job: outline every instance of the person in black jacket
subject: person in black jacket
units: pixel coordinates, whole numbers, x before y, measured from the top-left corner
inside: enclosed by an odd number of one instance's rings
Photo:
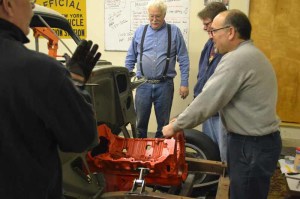
[[[26,36],[29,32],[29,24],[33,15],[34,1],[26,0],[0,0],[0,198],[13,199],[55,199],[62,198],[62,178],[61,163],[58,153],[58,149],[64,152],[84,152],[97,138],[96,122],[92,106],[85,96],[84,91],[74,85],[74,80],[79,81],[83,84],[87,81],[92,70],[100,56],[97,52],[98,46],[89,41],[82,40],[68,63],[69,70],[56,60],[45,55],[28,49],[23,44],[29,42]]]

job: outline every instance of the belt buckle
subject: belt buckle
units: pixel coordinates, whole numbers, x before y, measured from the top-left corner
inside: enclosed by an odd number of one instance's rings
[[[147,80],[147,83],[153,84],[157,84],[160,83],[160,80]]]

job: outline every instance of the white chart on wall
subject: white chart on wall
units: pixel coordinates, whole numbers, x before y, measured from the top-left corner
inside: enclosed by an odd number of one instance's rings
[[[105,50],[112,51],[127,51],[130,44],[135,31],[140,25],[147,24],[149,23],[148,19],[147,8],[146,9],[149,0],[105,0]],[[180,29],[182,33],[187,46],[188,44],[188,39],[189,17],[189,0],[166,0],[166,4],[168,5],[167,14],[165,19],[167,23],[176,24]]]

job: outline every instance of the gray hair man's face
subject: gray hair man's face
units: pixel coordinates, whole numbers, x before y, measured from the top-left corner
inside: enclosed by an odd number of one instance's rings
[[[165,20],[165,13],[164,13],[158,8],[154,7],[150,7],[148,10],[148,15],[151,27],[156,30],[160,28],[161,28],[165,21],[164,18]]]

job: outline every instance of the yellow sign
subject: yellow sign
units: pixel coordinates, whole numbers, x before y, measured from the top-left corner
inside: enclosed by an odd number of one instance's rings
[[[87,35],[86,20],[86,0],[36,0],[36,3],[42,6],[44,6],[52,9],[55,10],[65,16],[71,25],[74,31],[81,39],[85,39]],[[67,32],[60,30],[56,29],[55,32],[62,38],[70,38],[70,37]]]

